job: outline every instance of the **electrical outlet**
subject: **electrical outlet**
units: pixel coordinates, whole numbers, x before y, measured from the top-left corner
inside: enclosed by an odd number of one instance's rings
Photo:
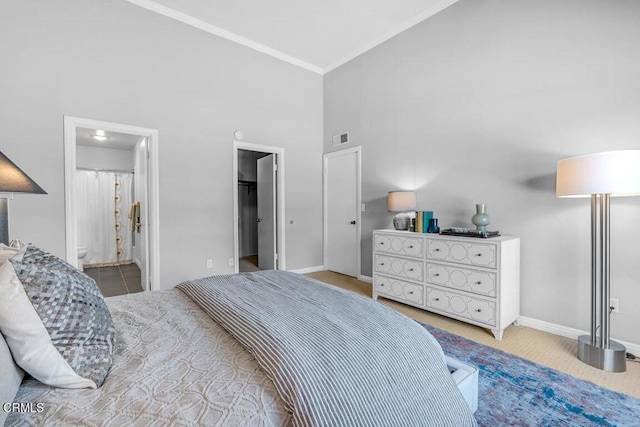
[[[234,265],[234,258],[228,258],[228,265],[229,267],[233,267]]]
[[[211,268],[213,268],[213,260],[211,259],[207,259],[206,262],[206,267],[210,269]]]
[[[614,313],[620,313],[619,308],[620,308],[619,303],[619,299],[615,298],[610,298],[610,304],[611,312]]]

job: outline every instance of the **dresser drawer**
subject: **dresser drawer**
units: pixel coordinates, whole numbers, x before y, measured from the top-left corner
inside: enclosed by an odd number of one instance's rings
[[[492,327],[497,325],[495,302],[492,302],[452,292],[448,292],[433,288],[426,287],[426,299],[425,304],[427,308],[438,310],[453,315],[485,324]]]
[[[417,260],[407,259],[384,255],[375,253],[374,258],[374,266],[375,272],[379,273],[386,274],[417,281],[423,281],[424,275],[423,268],[423,262]]]
[[[411,303],[421,305],[423,304],[424,289],[423,285],[416,284],[393,278],[384,276],[376,275],[373,281],[375,292],[384,296],[388,296]]]
[[[426,262],[426,282],[462,291],[467,291],[477,294],[495,297],[497,289],[497,278],[496,273],[451,266],[429,262]]]
[[[457,241],[451,241],[436,239],[427,239],[427,259],[446,261],[449,262],[480,266],[493,268],[497,268],[497,245],[489,243],[476,243]]]
[[[424,254],[424,238],[413,236],[403,236],[384,234],[374,234],[374,250],[379,252],[419,258],[422,258]]]

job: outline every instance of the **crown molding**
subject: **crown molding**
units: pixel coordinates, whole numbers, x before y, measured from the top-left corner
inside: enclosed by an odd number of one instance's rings
[[[218,27],[176,10],[157,3],[151,0],[125,0],[138,6],[176,20],[214,35],[218,36],[286,62],[319,74],[323,74],[322,68],[286,54],[224,29]]]
[[[260,52],[296,66],[323,75],[333,70],[412,27],[459,1],[460,0],[441,0],[433,6],[390,31],[368,43],[325,69],[254,41],[191,16],[160,4],[152,0],[126,0],[128,2],[191,26]]]

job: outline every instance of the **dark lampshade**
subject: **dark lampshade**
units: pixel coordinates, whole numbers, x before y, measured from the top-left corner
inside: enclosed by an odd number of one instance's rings
[[[27,175],[0,151],[0,193],[25,193],[48,194],[44,190]],[[9,220],[8,197],[0,197],[0,243],[9,244]]]
[[[13,193],[28,193],[47,194],[45,190],[44,190],[27,175],[0,151],[0,192]]]

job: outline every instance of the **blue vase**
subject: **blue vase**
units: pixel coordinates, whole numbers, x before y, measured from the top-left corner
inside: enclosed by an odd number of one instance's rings
[[[427,232],[430,233],[439,233],[440,230],[438,224],[438,219],[434,218],[430,218],[428,221],[428,227]]]
[[[487,233],[487,227],[490,223],[490,219],[489,215],[485,211],[486,209],[485,204],[476,204],[476,214],[472,216],[471,220],[474,225],[476,225],[476,232],[481,233]]]

